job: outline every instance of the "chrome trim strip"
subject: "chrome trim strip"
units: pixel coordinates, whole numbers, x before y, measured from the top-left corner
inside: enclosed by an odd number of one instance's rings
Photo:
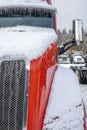
[[[24,113],[23,113],[23,127],[22,130],[27,130],[27,117],[28,117],[28,91],[29,91],[29,79],[30,79],[30,63],[28,62],[26,60],[25,65],[26,65],[26,68],[25,68],[26,70],[25,70],[25,90],[24,90]],[[27,63],[28,63],[28,64]],[[28,64],[29,64],[29,65]]]

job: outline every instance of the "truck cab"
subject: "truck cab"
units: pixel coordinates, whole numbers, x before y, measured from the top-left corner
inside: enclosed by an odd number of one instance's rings
[[[15,130],[41,130],[43,126],[43,122],[46,109],[49,95],[50,93],[53,77],[57,67],[56,63],[57,61],[57,36],[55,32],[56,31],[55,18],[56,9],[50,5],[46,2],[41,1],[34,2],[36,1],[23,2],[25,1],[19,2],[5,1],[0,4],[0,38],[0,46],[1,50],[0,57],[0,78],[1,76],[0,83],[0,93],[1,97],[0,98],[0,130],[6,130],[4,129]]]
[[[55,85],[53,83],[57,77],[63,78],[65,82],[63,73],[67,72],[69,71],[64,69],[58,66],[57,62],[58,52],[57,26],[56,25],[56,14],[57,10],[51,5],[51,1],[49,0],[42,1],[38,0],[36,1],[32,0],[24,1],[12,1],[8,0],[6,3],[6,1],[0,2],[0,130],[38,130],[47,129],[49,120],[53,116],[54,119],[60,119],[55,117],[53,111],[52,112],[53,115],[47,118],[47,116],[51,109],[53,109],[53,104],[50,108],[52,108],[49,110],[50,97],[50,96]],[[79,116],[80,120],[77,118],[77,123],[81,122],[80,126],[81,130],[86,130],[85,122],[85,118],[84,109],[80,92],[81,91],[76,91],[75,95],[78,99],[75,103],[75,98],[72,98],[74,107],[78,111],[75,111],[74,116],[75,117],[76,112],[79,111],[78,118]],[[62,109],[60,114],[58,110],[56,117],[60,116],[67,110],[67,114],[71,108],[71,103],[69,102],[63,103],[62,106],[58,103],[56,108],[62,108],[66,107],[66,109]],[[59,88],[67,87],[68,81],[64,87],[61,81],[57,90],[59,91]],[[67,99],[66,95],[69,94],[69,85],[67,89],[63,89],[67,91],[65,97]],[[78,83],[76,80],[76,84],[70,87],[72,88],[76,85],[79,90]],[[74,79],[72,80],[73,76],[71,76],[70,81],[75,81]],[[62,102],[62,98],[57,98]],[[74,88],[73,94],[76,89],[76,86]],[[67,108],[66,105],[66,104],[70,103]],[[72,122],[76,119],[73,117]],[[68,125],[65,129],[68,130]],[[60,96],[62,93],[60,90]],[[62,119],[65,117],[62,115]],[[61,130],[63,129],[61,124]],[[65,77],[67,78],[69,75]],[[71,72],[67,73],[70,74]],[[74,108],[72,111],[73,112]],[[59,67],[59,71],[58,70]]]

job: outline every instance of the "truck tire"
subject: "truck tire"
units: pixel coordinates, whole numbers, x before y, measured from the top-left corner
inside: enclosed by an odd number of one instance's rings
[[[75,74],[75,67],[71,66],[70,68]]]
[[[83,77],[81,77],[81,74],[79,70],[76,70],[76,74],[78,78],[79,83],[82,84],[84,83]]]

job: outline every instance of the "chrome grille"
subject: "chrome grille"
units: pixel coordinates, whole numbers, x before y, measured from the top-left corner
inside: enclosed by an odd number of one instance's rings
[[[1,63],[0,68],[0,130],[22,130],[23,122],[23,116],[24,100],[24,95],[25,79],[25,62],[22,60],[16,60],[14,61],[5,61]]]

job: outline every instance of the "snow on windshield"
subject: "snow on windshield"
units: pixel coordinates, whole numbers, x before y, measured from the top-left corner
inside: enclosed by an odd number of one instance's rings
[[[32,27],[22,26],[24,27],[18,26],[17,27],[7,28],[1,28],[0,31],[0,57],[8,55],[13,56],[23,56],[27,58],[29,60],[35,59],[36,58],[42,55],[45,51],[53,42],[57,40],[57,36],[55,32],[55,30],[48,28]]]

